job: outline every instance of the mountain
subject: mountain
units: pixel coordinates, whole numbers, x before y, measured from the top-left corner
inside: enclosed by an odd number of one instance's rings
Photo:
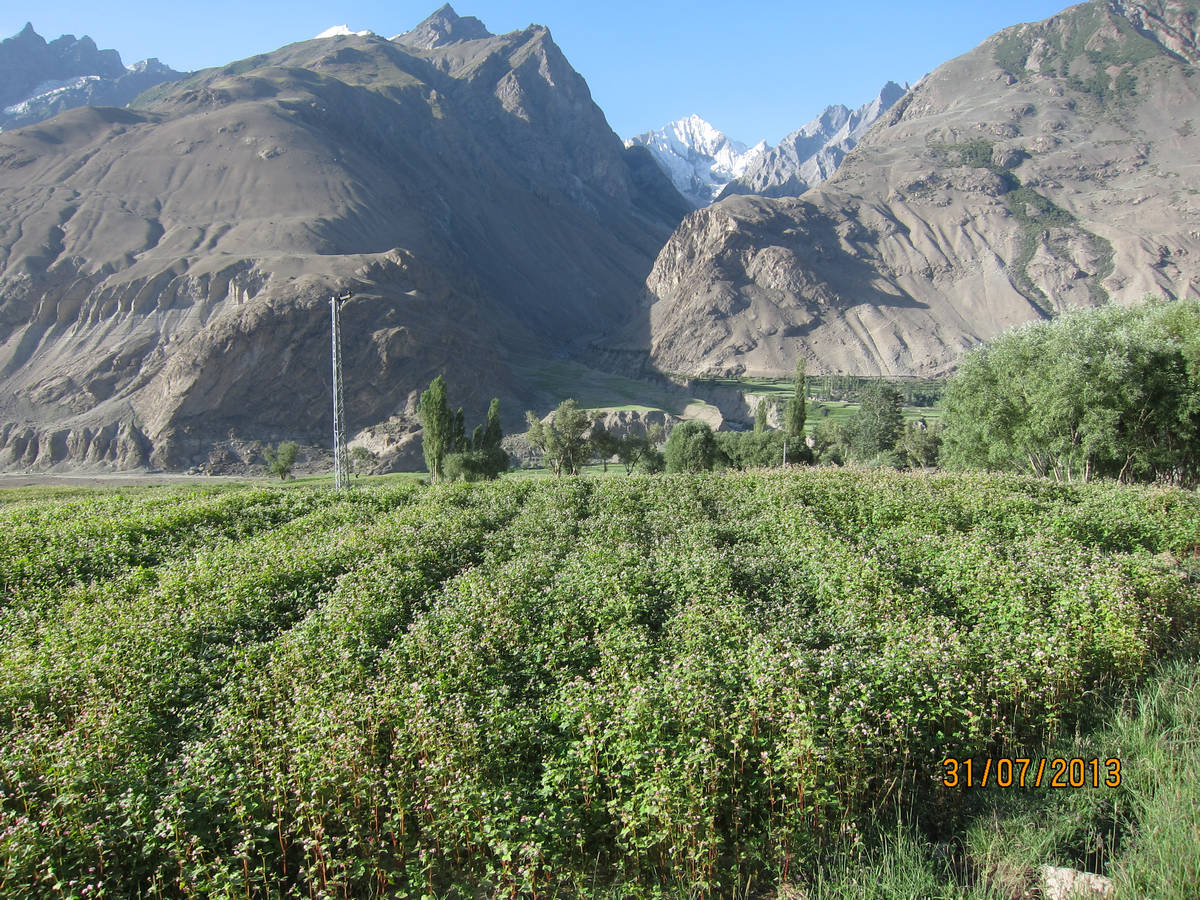
[[[203,466],[217,445],[232,438],[329,443],[329,296],[349,288],[356,298],[343,311],[347,417],[353,429],[392,424],[410,431],[418,392],[443,370],[469,418],[479,419],[495,394],[514,423],[533,394],[527,367],[632,315],[656,254],[688,208],[642,150],[624,148],[546,28],[534,26],[505,35],[482,34],[447,6],[395,42],[373,35],[343,35],[302,42],[153,88],[130,109],[78,108],[37,125],[0,134],[0,202],[14,214],[0,221],[0,466]]]
[[[42,121],[64,110],[79,106],[124,106],[144,91],[161,83],[181,78],[182,74],[152,58],[126,68],[116,50],[99,50],[91,38],[65,35],[47,43],[28,23],[20,33],[0,42],[0,131]]]
[[[842,105],[829,106],[808,124],[786,136],[777,147],[769,149],[752,160],[745,170],[724,187],[719,196],[724,197],[739,194],[754,194],[772,197],[797,196],[832,176],[846,155],[873,124],[903,96],[907,89],[889,81],[874,99],[853,111]]]
[[[459,16],[450,5],[446,4],[409,32],[395,36],[392,40],[411,48],[422,50],[430,50],[456,43],[486,39],[493,36],[478,18],[470,16],[464,17]]]
[[[677,188],[697,209],[707,206],[716,199],[739,194],[756,194],[775,197],[797,195],[828,178],[869,127],[903,95],[907,88],[888,82],[876,98],[853,111],[842,105],[830,106],[808,124],[786,136],[774,149],[763,140],[751,148],[732,140],[696,114],[670,123],[661,129],[649,131],[626,140],[626,146],[646,146]]]
[[[696,114],[687,118],[670,123],[661,129],[645,132],[627,140],[626,147],[642,146],[649,150],[680,193],[689,200],[694,208],[707,207],[730,181],[742,175],[768,149],[764,141],[748,149],[745,145],[732,140]]]
[[[1196,0],[1091,0],[1044,21],[1006,29],[963,56],[942,65],[906,94],[849,153],[832,178],[797,198],[730,197],[689,215],[659,255],[647,283],[648,303],[624,334],[625,347],[641,347],[667,372],[787,375],[802,354],[813,371],[901,374],[946,371],[963,351],[1015,324],[1051,316],[1068,307],[1197,295],[1200,290],[1200,76],[1196,26],[1200,13]]]

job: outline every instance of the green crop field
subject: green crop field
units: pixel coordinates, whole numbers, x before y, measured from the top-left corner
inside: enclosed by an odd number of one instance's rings
[[[502,480],[495,484],[375,484],[336,494],[323,487],[162,489],[18,499],[0,506],[0,895],[7,897],[773,897],[780,884],[803,885],[880,821],[917,821],[951,833],[963,824],[965,792],[941,786],[942,759],[1021,755],[1088,729],[1163,657],[1195,651],[1200,630],[1200,500],[1194,492],[1101,484],[1066,485],[1015,477],[817,469],[693,476]]]

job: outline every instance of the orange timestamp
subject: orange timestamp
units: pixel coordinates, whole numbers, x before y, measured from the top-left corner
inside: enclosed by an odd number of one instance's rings
[[[1044,784],[1051,788],[1118,787],[1121,783],[1121,761],[1117,758],[1074,758],[1004,758],[983,760],[947,758],[941,762],[944,769],[942,780],[944,786],[950,788],[962,787],[967,788],[992,786],[1006,788],[1040,787]]]

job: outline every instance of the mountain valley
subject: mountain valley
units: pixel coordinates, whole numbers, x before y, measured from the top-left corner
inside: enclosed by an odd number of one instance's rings
[[[468,419],[479,420],[492,396],[500,396],[507,427],[520,427],[523,408],[550,409],[561,398],[624,375],[618,406],[629,403],[629,379],[648,378],[647,397],[661,392],[667,376],[786,377],[802,356],[811,372],[900,376],[945,374],[963,351],[1008,328],[1080,305],[1197,296],[1200,265],[1196,3],[1091,0],[1044,22],[1010,27],[906,89],[893,83],[858,111],[834,106],[773,148],[740,146],[697,117],[623,143],[544,26],[493,36],[480,21],[445,7],[393,40],[336,26],[326,36],[156,84],[127,106],[83,105],[0,137],[0,469],[206,469],[221,444],[291,439],[328,446],[329,296],[351,289],[345,320],[348,416],[390,469],[419,465],[416,396],[444,370]],[[93,52],[90,39],[44,42]],[[119,82],[119,57],[96,51]]]

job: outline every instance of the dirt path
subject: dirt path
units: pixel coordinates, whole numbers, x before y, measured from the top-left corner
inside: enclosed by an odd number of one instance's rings
[[[239,476],[203,476],[167,473],[91,474],[60,474],[0,473],[0,489],[49,486],[100,488],[112,488],[124,486],[179,485],[194,484],[199,486],[223,483],[249,483],[254,480]]]

